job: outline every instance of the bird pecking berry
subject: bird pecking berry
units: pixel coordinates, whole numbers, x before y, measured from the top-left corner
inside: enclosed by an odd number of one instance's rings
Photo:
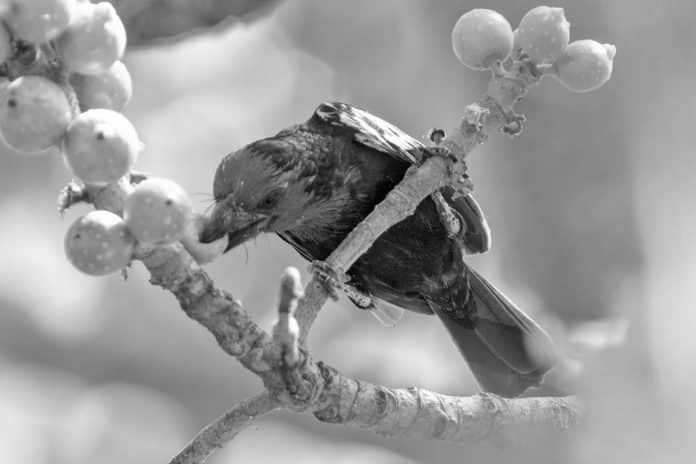
[[[561,83],[571,91],[580,93],[595,90],[608,81],[611,76],[616,47],[610,44],[602,44],[590,39],[571,42],[565,52],[554,64],[557,76]]]
[[[148,178],[137,185],[133,191],[127,196],[124,206],[124,218],[130,230],[139,242],[148,245],[159,245],[171,243],[180,239],[192,218],[192,207],[190,198],[183,188],[171,180],[160,178]]]
[[[96,108],[110,109],[116,111],[122,111],[130,99],[132,94],[132,80],[127,68],[121,61],[116,61],[109,69],[102,73],[91,75],[73,74],[70,78],[70,82],[76,93],[80,106],[83,111]]]
[[[514,50],[520,49],[536,64],[554,63],[564,52],[569,43],[570,29],[570,23],[566,20],[563,8],[559,8],[544,6],[539,6],[525,13],[515,33]]]
[[[126,32],[123,24],[113,6],[107,2],[102,2],[97,4],[83,3],[77,8],[74,20],[70,23],[68,27],[58,38],[56,42],[57,52],[68,69],[81,74],[99,74],[108,70],[123,55],[126,44]]]
[[[126,267],[132,259],[135,241],[122,218],[115,214],[104,210],[95,210],[77,219],[68,230],[65,237],[64,246],[67,258],[76,268],[84,273],[95,276],[107,275],[118,271]]]
[[[85,183],[93,185],[103,185],[116,181],[129,172],[136,161],[142,146],[135,129],[128,119],[120,113],[111,110],[101,109],[92,109],[78,115],[69,125],[63,148],[66,162],[73,173]]]
[[[461,63],[470,68],[477,70],[484,70],[497,61],[503,61],[510,55],[513,45],[513,32],[510,24],[504,16],[497,12],[489,9],[473,9],[460,17],[452,32],[452,43],[454,52]]]
[[[28,42],[37,43],[47,42],[55,38],[66,29],[72,18],[77,6],[77,0],[0,0],[0,9],[4,8],[4,19],[15,37]]]
[[[7,144],[16,150],[22,152],[35,152],[44,150],[58,143],[66,132],[71,119],[71,109],[66,95],[58,85],[44,77],[28,75],[20,77],[10,82],[4,89],[0,98],[0,133]]]
[[[203,229],[205,224],[206,218],[196,213],[186,228],[181,241],[184,247],[199,265],[211,262],[223,254],[228,245],[228,234],[219,239],[207,244],[201,243],[199,239],[200,233]]]

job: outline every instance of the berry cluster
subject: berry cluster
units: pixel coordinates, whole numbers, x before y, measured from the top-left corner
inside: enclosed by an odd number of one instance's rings
[[[545,6],[539,6],[527,12],[522,19],[517,29],[513,30],[507,19],[497,12],[489,9],[474,9],[461,16],[452,31],[452,42],[455,55],[466,66],[476,70],[484,70],[499,65],[509,59],[520,61],[525,60],[537,67],[538,71],[556,76],[562,84],[573,92],[585,92],[597,89],[609,80],[612,71],[613,61],[616,50],[613,45],[604,44],[588,39],[569,43],[570,24],[565,18],[563,9]]]
[[[67,165],[74,175],[88,187],[99,188],[118,186],[123,199],[123,217],[113,212],[102,210],[93,211],[77,219],[68,230],[65,239],[65,249],[68,259],[77,269],[91,275],[105,275],[119,271],[131,263],[137,244],[148,246],[166,244],[185,239],[196,252],[197,232],[190,199],[182,188],[170,180],[153,178],[144,180],[134,187],[121,180],[129,175],[143,147],[135,128],[121,112],[131,98],[132,82],[126,66],[120,60],[126,47],[126,31],[114,7],[109,2],[91,3],[86,0],[0,0],[0,134],[7,145],[22,153],[43,151],[53,147],[62,152]]]

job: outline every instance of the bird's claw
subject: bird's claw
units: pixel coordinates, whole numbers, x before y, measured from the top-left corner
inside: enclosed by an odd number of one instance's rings
[[[315,260],[310,265],[310,272],[319,277],[332,300],[337,300],[338,298],[337,290],[343,290],[345,289],[348,278],[345,273],[325,261]]]
[[[462,235],[466,232],[466,224],[462,216],[446,202],[446,201],[439,190],[430,195],[434,202],[440,218],[440,220],[450,238]]]

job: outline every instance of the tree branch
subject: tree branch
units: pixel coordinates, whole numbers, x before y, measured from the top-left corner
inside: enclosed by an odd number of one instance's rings
[[[240,403],[201,430],[187,446],[171,460],[169,464],[203,464],[207,458],[234,438],[240,432],[260,417],[278,408],[279,404],[265,391]]]

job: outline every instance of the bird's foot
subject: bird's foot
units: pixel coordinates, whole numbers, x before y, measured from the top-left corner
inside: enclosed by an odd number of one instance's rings
[[[438,191],[431,195],[440,217],[441,222],[447,232],[448,237],[452,238],[456,236],[463,235],[466,231],[466,224],[462,216],[448,204],[440,192]]]
[[[310,264],[310,272],[319,277],[330,297],[335,300],[338,299],[337,289],[345,291],[348,276],[341,270],[324,261],[316,260]]]

